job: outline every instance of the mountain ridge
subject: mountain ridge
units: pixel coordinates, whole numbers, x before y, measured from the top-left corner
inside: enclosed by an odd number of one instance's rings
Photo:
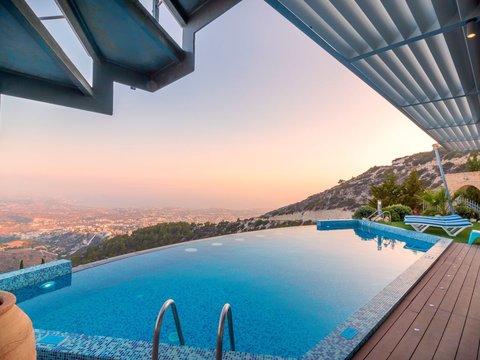
[[[261,217],[265,218],[286,220],[291,219],[313,220],[319,218],[349,217],[357,207],[365,204],[371,196],[370,185],[377,185],[382,182],[386,172],[393,171],[398,177],[398,181],[402,182],[413,169],[417,170],[418,175],[428,188],[435,188],[441,185],[441,180],[434,152],[428,151],[393,159],[391,165],[374,166],[357,176],[342,182],[324,191],[312,195],[301,201],[268,212]],[[446,173],[450,173],[466,171],[466,164],[469,153],[447,152],[441,148],[442,165]]]

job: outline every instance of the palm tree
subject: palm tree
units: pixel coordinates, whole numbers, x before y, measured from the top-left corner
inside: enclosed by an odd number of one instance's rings
[[[435,190],[427,190],[421,195],[417,197],[421,200],[427,205],[427,211],[435,214],[442,215],[446,215],[449,213],[448,198],[444,188],[440,187],[439,189]]]

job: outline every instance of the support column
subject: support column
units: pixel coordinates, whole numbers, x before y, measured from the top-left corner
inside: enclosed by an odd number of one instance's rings
[[[438,144],[434,144],[433,147],[438,165],[440,173],[445,190],[449,204],[450,211],[452,215],[456,213],[455,212],[451,197],[446,180],[442,164],[440,155],[438,150],[441,146]]]

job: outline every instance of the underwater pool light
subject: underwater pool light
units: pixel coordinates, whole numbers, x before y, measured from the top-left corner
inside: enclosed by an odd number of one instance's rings
[[[49,281],[44,283],[39,286],[41,289],[46,290],[52,289],[54,288],[56,284],[55,281]]]

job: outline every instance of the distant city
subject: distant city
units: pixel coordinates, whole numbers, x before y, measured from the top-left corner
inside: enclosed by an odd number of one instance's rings
[[[81,206],[64,201],[48,199],[34,199],[10,198],[0,200],[0,272],[12,270],[18,268],[22,259],[25,267],[41,263],[42,259],[47,262],[60,257],[70,257],[83,247],[101,242],[107,238],[117,235],[128,234],[139,228],[163,222],[170,222],[183,221],[197,223],[228,221],[251,218],[262,214],[266,210],[258,209],[239,210],[221,209],[189,209],[169,207],[165,208],[102,208]]]

